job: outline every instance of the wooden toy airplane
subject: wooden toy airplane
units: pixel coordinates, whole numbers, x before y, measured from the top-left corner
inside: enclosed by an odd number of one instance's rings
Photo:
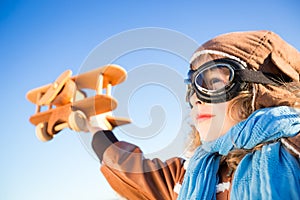
[[[36,105],[36,113],[30,117],[29,121],[36,126],[36,136],[42,141],[49,141],[60,131],[66,127],[78,132],[82,131],[87,132],[86,123],[86,119],[100,114],[105,115],[104,122],[108,129],[112,129],[117,126],[130,123],[130,119],[114,117],[109,113],[117,107],[117,102],[111,95],[112,86],[119,84],[125,80],[127,75],[126,71],[118,65],[114,65],[110,64],[72,77],[72,71],[68,70],[62,73],[53,83],[39,87],[29,91],[26,95],[27,99]],[[95,95],[88,97],[85,89],[95,90]]]

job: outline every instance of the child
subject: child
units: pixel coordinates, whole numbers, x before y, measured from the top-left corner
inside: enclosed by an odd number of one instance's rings
[[[151,160],[144,158],[140,148],[132,144],[118,140],[111,131],[103,130],[99,127],[90,127],[90,132],[95,133],[92,144],[95,151],[102,163],[101,170],[112,187],[122,196],[129,199],[211,199],[300,199],[300,145],[298,133],[300,129],[300,119],[297,109],[300,105],[300,85],[299,81],[300,65],[300,53],[274,33],[269,31],[252,31],[250,32],[236,32],[221,35],[210,40],[198,48],[192,56],[188,81],[189,87],[187,98],[191,106],[191,115],[196,131],[200,134],[201,144],[195,151],[188,165],[182,158],[172,158],[164,163],[158,159]]]

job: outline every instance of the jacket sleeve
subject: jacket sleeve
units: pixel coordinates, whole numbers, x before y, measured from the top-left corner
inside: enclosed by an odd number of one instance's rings
[[[299,132],[296,136],[287,138],[282,138],[281,141],[289,151],[290,153],[296,157],[300,158],[300,134]]]
[[[159,159],[149,159],[145,158],[143,153],[140,148],[135,145],[121,141],[117,141],[117,139],[107,138],[108,132],[107,130],[105,133],[98,137],[94,135],[93,143],[93,147],[98,157],[102,160],[101,171],[111,186],[117,193],[126,198],[132,200],[141,200],[145,199],[158,200],[163,200],[176,199],[178,194],[177,194],[184,177],[185,170],[183,166],[185,160],[181,158],[172,158],[164,162]],[[101,141],[96,140],[105,138],[104,135],[106,135],[106,141],[110,144],[101,146],[102,150],[98,149],[95,145],[101,145]],[[109,133],[113,136],[113,132]]]

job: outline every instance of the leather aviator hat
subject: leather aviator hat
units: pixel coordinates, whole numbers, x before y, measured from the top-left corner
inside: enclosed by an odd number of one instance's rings
[[[235,32],[220,35],[206,42],[197,49],[193,55],[190,62],[191,64],[191,70],[195,71],[201,66],[210,61],[213,61],[217,59],[229,58],[245,64],[246,68],[255,71],[261,72],[264,74],[270,74],[275,77],[284,82],[299,82],[300,64],[300,52],[281,38],[281,37],[272,31],[261,31]],[[281,87],[270,84],[263,83],[257,85],[256,92],[256,108],[267,107],[274,106],[276,99],[291,98],[291,93]]]

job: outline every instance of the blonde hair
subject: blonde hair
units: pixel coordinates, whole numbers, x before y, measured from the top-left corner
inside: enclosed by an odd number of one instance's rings
[[[288,106],[298,108],[300,107],[300,82],[292,82],[286,83],[282,82],[282,85],[278,87],[283,92],[274,92],[274,86],[265,85],[253,83],[248,83],[247,90],[242,92],[230,102],[229,109],[229,113],[232,118],[239,120],[244,120],[256,110],[267,107]],[[268,105],[264,102],[268,100],[268,99],[272,99],[272,101],[268,101]],[[263,92],[258,89],[263,87],[264,88]],[[253,88],[257,88],[254,91]],[[266,99],[263,101],[261,100]]]
[[[185,151],[185,156],[186,158],[190,158],[194,153],[195,149],[201,145],[201,141],[199,132],[196,129],[194,125],[189,125],[191,126],[191,130],[189,134],[188,133],[188,137],[186,143],[186,147],[187,147]]]

